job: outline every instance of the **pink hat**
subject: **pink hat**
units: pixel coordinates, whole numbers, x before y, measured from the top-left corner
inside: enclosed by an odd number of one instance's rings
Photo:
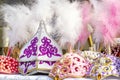
[[[73,53],[68,53],[66,54],[58,61],[54,64],[53,68],[49,74],[49,76],[53,78],[58,77],[60,79],[62,79],[70,77],[76,78],[77,77],[82,77],[87,76],[88,72],[89,72],[91,65],[90,63],[81,56],[79,54]]]

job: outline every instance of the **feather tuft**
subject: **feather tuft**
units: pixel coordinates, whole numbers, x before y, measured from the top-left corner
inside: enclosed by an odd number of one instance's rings
[[[81,24],[82,26],[81,11],[79,9],[79,3],[77,2],[69,3],[71,2],[65,1],[62,0],[61,2],[57,2],[56,5],[56,15],[57,13],[56,26],[55,24],[57,31],[58,29],[58,34],[61,36],[59,42],[61,46],[63,46],[67,44],[65,43],[70,43],[73,47],[74,45],[78,39],[79,34],[81,29],[82,29]]]
[[[82,11],[82,17],[81,15],[82,19],[82,28],[81,32],[79,36],[79,40],[81,45],[84,45],[88,38],[88,36],[89,36],[91,31],[89,31],[88,26],[90,22],[91,18],[91,8],[92,10],[90,3],[88,1],[84,1],[83,3],[82,1],[80,8]]]
[[[19,42],[21,44],[26,43],[36,32],[39,26],[40,19],[41,20],[45,20],[46,24],[48,24],[49,25],[51,21],[51,19],[53,15],[52,9],[51,8],[52,4],[52,0],[37,0],[37,3],[33,3],[35,4],[30,7],[32,8],[28,8],[27,6],[21,4],[13,5],[5,4],[1,6],[1,10],[3,13],[5,24],[6,22],[8,27],[9,25],[10,29],[8,32],[8,34],[10,41],[10,45],[8,46],[13,46],[17,43]],[[52,28],[51,26],[47,26],[47,30],[49,34],[50,33],[52,32]]]
[[[54,4],[52,2],[55,0],[37,0],[37,2],[32,6],[31,10],[34,17],[35,22],[38,22],[38,25],[40,21],[43,20],[45,21],[47,25],[50,25],[51,24],[51,20],[54,14],[53,7],[52,5]],[[47,32],[50,33],[54,30],[51,29],[54,27],[50,26],[46,26]]]
[[[93,14],[93,19],[91,21],[93,22],[91,22],[95,30],[94,35],[94,39],[97,43],[101,43],[99,42],[103,41],[105,45],[110,44],[112,44],[114,40],[114,38],[116,38],[119,32],[120,28],[119,25],[120,27],[120,15],[119,17],[120,11],[120,1],[118,0],[103,0],[99,1],[95,0],[90,0],[93,5],[94,10],[92,11],[94,11]]]
[[[17,42],[18,44],[18,42],[22,44],[23,43],[27,41],[31,35],[29,35],[29,32],[27,30],[28,27],[26,27],[29,22],[29,21],[31,14],[30,10],[25,6],[23,5],[17,5],[11,6],[6,4],[1,6],[1,11],[5,14],[3,15],[4,17],[4,22],[8,24],[6,25],[10,28],[8,32],[7,33],[10,41],[10,45],[8,46],[14,46]]]

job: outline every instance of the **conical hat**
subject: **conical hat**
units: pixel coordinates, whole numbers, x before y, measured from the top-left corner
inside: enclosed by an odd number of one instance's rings
[[[58,60],[62,55],[62,51],[61,50],[57,44],[47,33],[45,28],[45,24],[42,20],[41,23],[37,32],[34,36],[22,49],[20,53],[19,60],[21,62],[30,61],[37,60],[41,60],[54,61]]]

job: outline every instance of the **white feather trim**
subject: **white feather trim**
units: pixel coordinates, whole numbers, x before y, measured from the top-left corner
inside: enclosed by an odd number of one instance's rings
[[[81,23],[82,21],[81,16],[81,12],[79,8],[79,3],[76,2],[70,3],[67,1],[63,0],[60,2],[56,2],[56,13],[57,15],[56,28],[57,29],[59,34],[61,35],[60,42],[60,43],[62,46],[66,44],[67,43],[71,43],[69,44],[74,45],[78,39],[79,34],[81,29],[82,29],[82,23]]]
[[[8,30],[8,35],[10,39],[10,46],[13,46],[18,42],[22,43],[20,44],[24,43],[30,39],[36,32],[39,26],[39,23],[41,19],[46,21],[46,24],[48,24],[52,21],[50,21],[53,15],[52,8],[51,9],[52,4],[52,0],[37,0],[38,2],[31,7],[31,10],[29,10],[29,8],[23,5],[16,5],[10,6],[12,5],[7,5],[7,4],[2,6],[1,9],[3,13],[4,11],[4,20],[10,28],[9,32]],[[53,27],[49,26],[47,28],[48,33],[51,33],[52,32],[52,28]]]
[[[100,32],[101,31],[101,24],[98,23],[101,23],[101,18],[103,17],[103,20],[104,20],[104,16],[99,16],[98,14],[100,14],[100,12],[102,12],[101,10],[103,9],[100,5],[101,4],[101,1],[98,1],[98,0],[90,0],[90,2],[93,5],[93,13],[92,13],[92,19],[91,19],[91,23],[94,29],[93,38],[96,43],[99,43],[103,41],[103,35]],[[98,26],[98,27],[95,27],[95,26]],[[97,28],[99,28],[98,30]],[[101,13],[101,14],[103,14]]]
[[[37,0],[37,3],[35,5],[33,5],[33,7],[31,9],[34,16],[34,19],[38,22],[39,22],[40,20],[44,20],[46,22],[46,24],[50,24],[52,18],[54,13],[54,11],[53,12],[52,5],[54,4],[52,2],[53,0]],[[49,26],[49,27],[46,26],[46,28],[48,33],[51,33],[52,32],[52,26]],[[39,24],[39,23],[38,23]]]
[[[29,20],[31,15],[31,13],[29,9],[23,5],[16,5],[12,6],[8,5],[3,5],[1,8],[2,12],[3,10],[4,16],[4,20],[10,28],[10,30],[8,32],[8,36],[10,40],[10,45],[8,46],[13,46],[18,42],[23,43],[27,41],[31,35],[30,35],[28,30],[27,32],[28,29],[27,24],[29,24]]]

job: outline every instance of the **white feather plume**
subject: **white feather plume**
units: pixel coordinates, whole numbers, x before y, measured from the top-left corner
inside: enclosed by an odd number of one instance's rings
[[[24,43],[30,39],[36,32],[39,26],[39,23],[41,19],[46,21],[46,22],[48,25],[51,19],[53,14],[51,6],[52,6],[52,0],[37,0],[38,2],[32,6],[31,5],[31,9],[30,9],[27,7],[23,5],[11,5],[13,6],[6,4],[1,6],[1,11],[3,12],[4,16],[4,20],[10,28],[9,32],[8,30],[8,34],[10,41],[10,45],[8,46],[13,46],[18,42],[22,44],[23,43]],[[53,27],[49,26],[47,28],[48,33],[51,33],[52,32],[52,28]]]
[[[37,3],[33,5],[33,7],[31,9],[34,16],[34,20],[39,23],[37,24],[39,24],[40,20],[44,20],[46,23],[47,24],[49,25],[53,16],[54,13],[52,5],[53,5],[52,1],[54,0],[37,0]],[[52,31],[52,26],[46,26],[48,34],[49,33],[53,32]]]
[[[102,1],[94,0],[90,0],[90,2],[93,6],[93,11],[92,16],[91,23],[94,29],[93,38],[96,43],[100,43],[102,40],[103,42],[102,35],[100,32],[101,30],[101,25],[103,25],[98,23],[101,23],[100,19],[104,16],[100,16],[102,13],[99,12],[103,12],[100,10],[104,9],[100,6],[101,2]],[[99,27],[94,27],[97,26]],[[95,29],[98,28],[100,29]],[[99,13],[100,15],[98,15]],[[103,19],[104,21],[104,18]],[[94,24],[94,25],[93,26],[93,24]]]
[[[55,6],[57,18],[56,22],[56,26],[55,26],[58,31],[58,32],[61,36],[61,37],[59,41],[60,41],[60,45],[62,46],[66,44],[67,43],[71,43],[69,44],[74,45],[78,39],[79,34],[81,29],[82,29],[82,23],[81,12],[79,8],[79,3],[77,2],[70,3],[70,2],[63,0],[56,2]]]
[[[25,6],[23,5],[17,5],[11,6],[6,4],[6,5],[1,6],[1,9],[4,14],[3,17],[4,15],[4,20],[7,24],[7,25],[10,29],[8,32],[8,36],[10,41],[10,45],[8,46],[13,46],[18,42],[23,43],[27,41],[31,35],[30,35],[28,30],[27,32],[28,29],[27,24],[29,24],[29,21],[31,14],[30,10]]]
[[[37,30],[39,23],[40,20],[44,20],[49,26],[46,26],[48,33],[56,33],[61,35],[60,42],[61,46],[62,45],[69,42],[70,43],[73,45],[75,44],[78,39],[78,37],[81,29],[82,29],[81,25],[82,26],[81,12],[79,8],[79,3],[75,2],[71,3],[68,2],[70,1],[62,0],[37,0],[38,2],[31,7],[31,9],[23,5],[13,5],[15,6],[6,5],[2,6],[2,9],[1,9],[4,13],[4,19],[7,24],[10,28],[9,33],[10,42],[10,46],[14,46],[17,42],[23,43],[29,40],[31,36],[35,35],[34,34]],[[55,24],[55,27],[50,26],[52,19],[55,10],[55,15],[57,16]]]

